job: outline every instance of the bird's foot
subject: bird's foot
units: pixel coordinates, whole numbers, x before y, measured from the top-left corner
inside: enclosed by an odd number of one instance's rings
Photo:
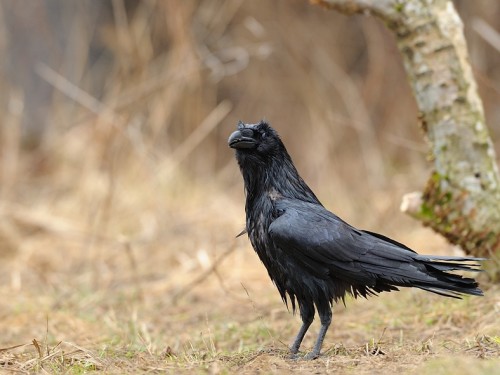
[[[299,354],[298,354],[299,352],[298,348],[292,344],[289,348],[290,352],[289,356],[287,357],[290,359],[296,360],[300,358]]]
[[[298,361],[299,360],[312,360],[317,359],[320,355],[319,353],[314,351],[309,353],[305,355],[301,355],[297,350],[297,352],[293,352],[293,350],[289,355],[288,357],[289,359]]]
[[[311,352],[306,355],[305,355],[303,359],[306,360],[313,360],[318,358],[320,354],[321,353],[313,351]]]

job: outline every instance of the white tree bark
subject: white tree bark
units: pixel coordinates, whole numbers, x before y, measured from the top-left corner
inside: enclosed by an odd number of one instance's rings
[[[395,33],[398,46],[403,58],[406,71],[419,108],[421,125],[428,138],[434,160],[435,168],[423,192],[406,196],[403,201],[402,209],[443,235],[452,243],[460,245],[468,254],[491,257],[490,268],[500,275],[498,258],[500,254],[500,179],[493,146],[486,126],[482,104],[477,92],[476,85],[469,62],[462,22],[450,0],[313,0],[313,2],[347,14],[361,13],[374,15],[383,20],[389,29]]]

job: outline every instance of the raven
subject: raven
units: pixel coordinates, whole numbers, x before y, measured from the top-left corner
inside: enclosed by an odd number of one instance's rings
[[[324,338],[332,319],[332,302],[344,301],[346,294],[365,297],[383,292],[397,291],[399,287],[415,287],[447,297],[460,298],[460,294],[483,295],[476,280],[447,272],[453,270],[478,272],[482,258],[420,255],[408,247],[394,240],[377,233],[356,229],[325,208],[298,173],[283,143],[275,130],[265,121],[255,124],[238,123],[237,130],[231,134],[228,140],[229,146],[235,150],[236,158],[243,176],[246,196],[246,230],[252,245],[268,272],[286,306],[290,303],[294,314],[297,302],[303,324],[290,347],[292,357],[296,358],[303,338],[311,324],[317,309],[321,324],[319,334],[312,351],[304,359],[313,359],[319,356]]]

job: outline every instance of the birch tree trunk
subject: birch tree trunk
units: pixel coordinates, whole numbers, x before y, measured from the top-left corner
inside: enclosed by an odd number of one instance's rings
[[[406,71],[418,105],[422,127],[427,136],[433,156],[435,168],[422,193],[407,194],[403,199],[402,210],[414,217],[444,236],[452,243],[460,246],[469,254],[491,258],[486,266],[492,278],[499,280],[500,275],[500,178],[495,159],[495,152],[486,126],[482,104],[477,92],[476,85],[468,59],[462,23],[451,1],[447,0],[312,0],[312,2],[347,14],[370,13],[380,18],[395,35],[399,49],[403,58]]]

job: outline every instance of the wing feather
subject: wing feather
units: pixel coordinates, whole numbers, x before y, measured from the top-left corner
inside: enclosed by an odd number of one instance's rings
[[[282,199],[275,203],[277,216],[268,229],[269,234],[275,245],[314,275],[321,278],[332,278],[351,284],[353,296],[368,295],[383,291],[397,290],[396,286],[417,287],[434,293],[457,298],[462,294],[483,295],[474,279],[448,273],[455,270],[479,272],[481,258],[465,257],[432,256],[420,255],[401,243],[376,233],[356,229],[320,205],[292,199]]]
[[[412,262],[417,254],[407,247],[387,237],[356,229],[319,205],[293,200],[284,199],[276,204],[281,215],[270,224],[269,233],[275,244],[305,266],[314,274],[318,275],[317,269],[321,269],[324,276],[325,265],[331,275],[357,284],[374,285],[380,277],[401,283],[417,270]]]

